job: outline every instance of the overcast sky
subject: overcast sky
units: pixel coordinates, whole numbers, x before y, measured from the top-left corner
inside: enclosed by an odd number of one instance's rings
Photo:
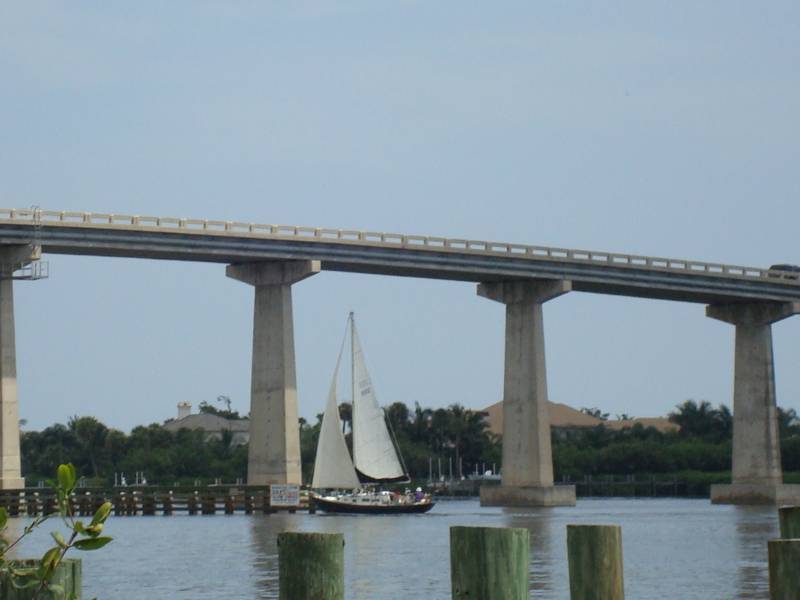
[[[414,2],[28,2],[0,3],[0,205],[368,229],[636,253],[760,266],[799,262],[800,172],[800,5],[796,2]],[[248,412],[253,289],[225,277],[223,265],[51,256],[49,280],[15,283],[20,412],[32,429],[90,414],[120,429],[173,417],[179,400],[199,404],[225,394],[241,412]],[[348,311],[354,310],[379,400],[483,408],[502,397],[504,307],[477,297],[471,284],[324,272],[293,288],[300,415],[312,419],[322,409]],[[706,318],[702,305],[570,293],[544,306],[550,400],[640,416],[664,415],[687,397],[731,404],[734,328]],[[800,410],[800,317],[774,326],[778,403]]]

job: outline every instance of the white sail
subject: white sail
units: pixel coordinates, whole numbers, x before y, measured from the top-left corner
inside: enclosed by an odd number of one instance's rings
[[[401,465],[386,425],[384,413],[377,401],[369,374],[367,370],[359,339],[353,322],[351,322],[353,365],[353,451],[355,467],[361,480],[399,480],[406,479],[407,475]]]
[[[321,489],[351,489],[359,487],[359,482],[343,435],[337,402],[336,391],[338,374],[342,353],[341,349],[336,365],[321,426],[315,461],[312,484],[312,488]]]

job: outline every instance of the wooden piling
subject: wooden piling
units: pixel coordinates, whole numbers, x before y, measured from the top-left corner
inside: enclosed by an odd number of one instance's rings
[[[57,500],[50,498],[46,497],[42,499],[41,506],[41,514],[46,516],[58,512],[59,508],[57,505]]]
[[[196,491],[192,494],[187,498],[187,509],[189,515],[193,515],[197,514],[198,500]]]
[[[487,600],[523,600],[528,598],[529,588],[529,557],[530,535],[527,529],[511,528],[467,527],[458,526],[450,528],[451,595],[452,599]]]
[[[173,497],[171,492],[162,498],[162,509],[164,515],[173,515]]]
[[[143,495],[142,500],[142,515],[151,516],[156,515],[157,505],[157,501],[155,495]]]
[[[344,600],[343,566],[344,562],[344,538],[342,533],[305,533],[287,532],[278,534],[279,568],[279,600]]]
[[[91,514],[94,515],[101,506],[105,503],[107,499],[104,494],[100,493],[92,495],[92,509]]]
[[[787,507],[783,507],[779,509],[780,537],[783,539],[796,539],[800,538],[800,506],[791,506]]]
[[[36,588],[23,589],[19,590],[13,588],[9,581],[0,581],[0,598],[7,600],[31,600],[35,598],[41,600],[58,600],[67,599],[71,597],[82,599],[82,574],[81,559],[64,559],[54,572],[51,584],[59,586],[63,589],[63,593],[50,590],[40,594]],[[39,560],[22,560],[22,566],[33,567],[38,566]]]
[[[263,495],[262,504],[263,513],[267,515],[275,513],[276,511],[271,505],[269,493],[268,492]]]
[[[124,492],[114,496],[113,501],[114,516],[122,516],[125,512],[125,508],[126,502]]]
[[[137,492],[133,491],[128,497],[128,500],[126,510],[126,516],[136,516],[138,513],[138,503]]]
[[[79,508],[78,511],[79,516],[88,516],[92,514],[91,509],[91,496],[89,492],[87,492],[79,498],[78,501]]]
[[[201,503],[201,511],[203,515],[211,515],[215,514],[216,510],[216,501],[215,496],[207,495],[202,498]]]
[[[770,600],[797,600],[800,596],[800,540],[796,539],[768,540],[769,576]]]
[[[605,600],[623,600],[624,594],[621,530],[620,526],[588,525],[567,525],[567,542],[571,600],[592,600],[601,598]]]
[[[7,506],[8,513],[10,517],[15,517],[19,516],[20,512],[20,497],[18,493],[15,493],[9,498]]]
[[[29,516],[36,516],[40,511],[40,505],[39,500],[38,493],[34,492],[33,496],[26,496],[26,511]]]

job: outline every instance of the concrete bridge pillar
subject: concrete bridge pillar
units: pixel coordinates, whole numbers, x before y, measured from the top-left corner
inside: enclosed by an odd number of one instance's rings
[[[800,312],[800,303],[758,302],[707,306],[706,316],[735,325],[735,359],[734,374],[732,484],[711,486],[711,499],[712,503],[765,504],[800,503],[800,485],[783,484],[776,399],[771,324]]]
[[[301,483],[301,467],[292,311],[291,285],[320,271],[320,261],[280,261],[228,265],[226,272],[227,276],[255,287],[251,389],[249,453],[247,481],[249,485]]]
[[[0,489],[24,489],[24,480],[21,475],[19,416],[17,392],[13,282],[10,278],[0,278]]]
[[[482,506],[542,506],[575,505],[575,486],[554,486],[548,396],[547,392],[542,304],[571,290],[571,282],[558,280],[485,282],[478,286],[478,295],[506,304],[505,363],[503,405],[503,446],[502,481],[500,486],[482,486],[480,492]]]
[[[0,489],[24,489],[25,481],[21,474],[21,462],[17,384],[14,307],[13,292],[13,272],[41,256],[41,247],[29,245],[10,245],[0,248]]]

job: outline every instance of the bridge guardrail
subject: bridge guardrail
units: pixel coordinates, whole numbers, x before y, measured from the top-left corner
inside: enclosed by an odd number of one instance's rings
[[[55,223],[76,226],[129,229],[134,228],[211,235],[229,235],[244,234],[248,236],[290,238],[324,242],[353,243],[376,246],[499,256],[588,264],[608,265],[621,268],[650,269],[672,272],[676,271],[749,280],[768,280],[772,283],[800,286],[800,274],[793,272],[691,260],[573,249],[465,239],[343,229],[318,228],[286,225],[248,223],[244,222],[68,211],[0,208],[0,221],[29,222],[38,226]]]

